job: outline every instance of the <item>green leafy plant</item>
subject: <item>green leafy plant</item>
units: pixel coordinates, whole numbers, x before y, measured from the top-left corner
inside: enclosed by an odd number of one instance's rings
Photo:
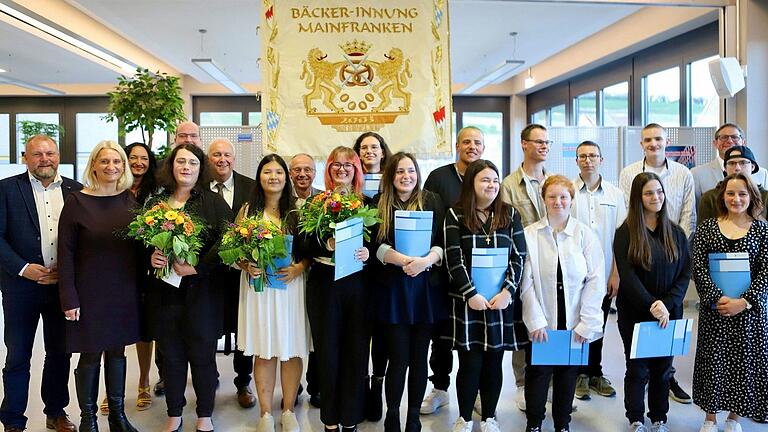
[[[54,124],[34,121],[25,121],[27,120],[18,122],[19,132],[21,138],[21,142],[25,143],[34,136],[39,135],[45,135],[50,137],[57,141],[64,135],[64,128],[58,124]]]
[[[152,134],[157,128],[174,134],[177,123],[186,119],[183,109],[183,101],[178,77],[159,72],[151,72],[147,69],[138,68],[135,75],[131,77],[122,76],[118,78],[118,83],[114,91],[108,92],[109,100],[108,114],[105,118],[109,121],[118,120],[123,127],[119,131],[120,136],[124,137],[126,133],[137,129],[141,130],[142,140],[152,149]]]

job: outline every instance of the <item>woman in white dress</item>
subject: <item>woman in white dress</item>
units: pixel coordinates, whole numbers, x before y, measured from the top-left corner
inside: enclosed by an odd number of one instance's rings
[[[271,278],[266,276],[263,269],[250,262],[240,263],[241,273],[237,348],[247,355],[255,356],[254,374],[260,409],[259,432],[275,432],[275,421],[271,413],[276,377],[276,367],[279,359],[283,402],[281,419],[283,432],[296,432],[300,430],[293,408],[303,368],[302,360],[308,353],[308,341],[304,294],[304,271],[308,263],[303,260],[293,260],[292,264],[279,269],[277,278],[286,286],[278,288]],[[295,234],[296,218],[295,205],[286,163],[279,155],[271,154],[262,159],[257,170],[256,185],[248,202],[239,210],[238,219],[247,216],[260,215],[281,227],[286,233]],[[263,291],[256,293],[249,283],[248,277],[265,277]]]

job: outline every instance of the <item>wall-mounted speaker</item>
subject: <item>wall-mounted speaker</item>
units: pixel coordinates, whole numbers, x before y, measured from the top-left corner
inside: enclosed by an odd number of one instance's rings
[[[717,93],[720,97],[727,98],[732,97],[745,87],[744,75],[738,60],[734,57],[726,57],[713,60],[708,63],[711,78]]]

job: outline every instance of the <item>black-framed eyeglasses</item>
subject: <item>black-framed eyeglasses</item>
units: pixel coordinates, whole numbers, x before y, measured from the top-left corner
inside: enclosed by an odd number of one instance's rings
[[[528,142],[535,143],[538,147],[542,146],[547,145],[545,146],[550,146],[555,142],[551,140],[543,140],[537,139],[539,140],[523,140]]]
[[[330,164],[330,167],[334,170],[340,170],[342,167],[345,171],[349,171],[354,169],[354,164],[349,162],[343,163],[335,162]]]
[[[720,141],[725,142],[729,140],[729,139],[733,141],[740,141],[742,138],[742,136],[738,134],[734,134],[736,135],[718,135],[717,138]]]
[[[587,160],[588,159],[591,161],[596,161],[601,159],[603,157],[599,154],[581,154],[576,156],[577,160],[582,162]]]

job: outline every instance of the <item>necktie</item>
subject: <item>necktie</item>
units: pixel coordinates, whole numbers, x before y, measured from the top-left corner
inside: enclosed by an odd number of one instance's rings
[[[223,194],[224,184],[222,183],[217,183],[215,186],[217,192],[220,197],[224,198],[224,192]]]

